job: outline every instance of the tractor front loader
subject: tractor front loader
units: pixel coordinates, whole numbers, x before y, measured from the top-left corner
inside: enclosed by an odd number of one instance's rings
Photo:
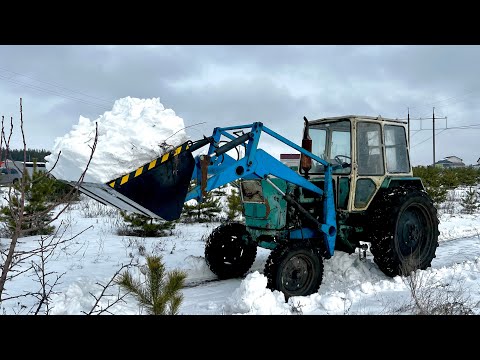
[[[336,249],[351,253],[369,243],[376,264],[388,276],[401,275],[430,266],[438,244],[438,222],[436,210],[426,192],[420,179],[413,177],[404,123],[379,117],[350,115],[309,121],[305,118],[301,147],[267,127],[262,122],[214,129],[212,136],[194,142],[190,141],[131,172],[104,184],[82,183],[80,190],[94,199],[127,211],[170,221],[180,218],[184,202],[194,199],[201,203],[208,192],[239,179],[245,222],[227,222],[214,229],[206,241],[205,258],[210,269],[221,279],[241,277],[249,270],[255,259],[258,246],[272,250],[263,271],[268,280],[268,287],[283,292],[287,300],[290,296],[304,296],[317,292],[323,279],[323,260],[332,257]],[[290,168],[257,146],[263,132],[300,153],[299,165]],[[208,145],[208,153],[194,157],[193,152]],[[236,158],[227,154],[237,148]],[[188,191],[193,181],[194,187]]]

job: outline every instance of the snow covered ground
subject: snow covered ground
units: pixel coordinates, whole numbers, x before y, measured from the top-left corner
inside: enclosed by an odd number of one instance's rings
[[[142,238],[116,235],[116,230],[121,226],[122,221],[116,210],[102,205],[85,197],[78,203],[74,204],[54,223],[63,230],[63,237],[67,239],[85,231],[68,242],[69,246],[58,250],[48,264],[48,270],[57,274],[64,274],[52,297],[51,314],[81,314],[91,310],[95,302],[93,295],[99,295],[102,289],[98,284],[106,284],[121,265],[133,260],[141,264],[145,261],[144,254],[161,254],[168,269],[181,269],[187,272],[186,286],[183,290],[184,300],[180,310],[181,314],[361,314],[411,314],[411,291],[406,280],[399,277],[389,278],[379,270],[368,251],[366,260],[361,260],[357,253],[350,255],[339,251],[330,259],[324,261],[325,267],[323,282],[318,292],[310,296],[290,298],[288,302],[284,301],[283,294],[267,289],[265,276],[261,273],[270,251],[260,248],[253,266],[245,278],[215,281],[215,276],[207,267],[204,257],[205,238],[218,223],[198,224],[177,224],[171,236],[155,238]],[[440,244],[431,268],[417,272],[415,280],[431,293],[440,291],[438,296],[460,297],[474,314],[480,314],[480,222],[478,214],[469,215],[457,213],[440,215]],[[27,272],[7,285],[8,295],[17,295],[29,290],[38,290],[39,284]],[[0,309],[6,314],[28,314],[35,301],[31,298],[22,298],[3,302]],[[118,304],[109,310],[114,314],[140,314],[144,313],[133,298],[126,298],[127,302]],[[22,239],[19,249],[25,250],[34,247],[39,237],[31,236]],[[105,307],[112,298],[107,296],[98,304]],[[0,247],[8,246],[8,239],[0,239]],[[108,294],[116,295],[119,289],[114,287]]]

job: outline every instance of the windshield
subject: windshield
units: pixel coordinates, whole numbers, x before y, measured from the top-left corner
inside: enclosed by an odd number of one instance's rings
[[[349,174],[351,170],[351,129],[349,120],[343,120],[332,122],[319,124],[310,126],[310,136],[312,140],[312,152],[316,155],[330,163],[337,165],[343,165],[343,168],[338,168],[333,171],[334,174]],[[310,174],[324,174],[324,166],[313,159]]]

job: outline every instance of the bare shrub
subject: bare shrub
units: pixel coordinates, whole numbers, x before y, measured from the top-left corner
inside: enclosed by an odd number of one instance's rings
[[[137,264],[139,262],[139,258],[140,256],[145,257],[146,255],[146,239],[144,238],[124,237],[121,241],[125,249],[125,253],[129,258],[137,260]]]
[[[303,311],[302,309],[305,305],[300,303],[300,301],[297,301],[297,303],[292,302],[288,305],[290,305],[290,312],[295,315],[303,315]]]
[[[4,301],[18,299],[25,297],[33,297],[37,299],[30,312],[36,314],[43,313],[48,314],[51,309],[49,300],[64,273],[60,274],[48,270],[46,264],[60,251],[66,251],[71,241],[87,229],[77,234],[65,237],[68,226],[62,226],[63,221],[57,229],[52,228],[53,234],[40,235],[37,246],[28,250],[19,250],[17,247],[23,237],[34,234],[42,234],[41,230],[50,225],[64,213],[70,204],[78,196],[78,189],[83,180],[96,148],[98,132],[96,127],[90,156],[87,165],[75,185],[70,187],[70,191],[62,193],[62,197],[30,212],[26,211],[26,205],[28,201],[28,189],[34,181],[39,182],[50,176],[50,172],[42,173],[34,179],[28,180],[25,175],[16,185],[9,188],[6,198],[9,215],[8,224],[9,235],[6,246],[2,246],[0,250],[0,304],[4,305]],[[9,284],[22,274],[31,274],[39,285],[40,289],[36,291],[25,291],[19,294],[9,294],[7,290]],[[9,148],[14,126],[13,117],[10,118],[10,132],[6,134],[4,126],[4,117],[2,117],[0,142],[0,159],[7,161],[9,157]],[[23,122],[22,99],[20,99],[20,131],[23,141],[24,164],[22,173],[26,175],[26,143]],[[60,154],[52,168],[56,167]],[[55,210],[55,216],[49,216]],[[20,305],[20,310],[24,309]]]
[[[159,255],[166,250],[166,244],[162,241],[157,241],[153,247],[152,252],[155,255]]]
[[[113,306],[119,303],[125,303],[124,299],[129,293],[127,292],[122,295],[119,287],[115,295],[111,293],[112,288],[116,285],[119,280],[120,274],[122,270],[130,268],[132,265],[132,261],[129,263],[121,266],[114,274],[106,284],[103,284],[99,282],[95,283],[102,289],[99,295],[96,295],[90,292],[89,294],[96,300],[89,312],[81,311],[87,315],[100,315],[104,313],[113,314],[110,310]],[[104,300],[105,298],[107,302],[105,305],[101,304],[101,300]]]
[[[473,315],[474,313],[472,309],[474,306],[466,289],[464,280],[460,279],[440,280],[435,279],[435,274],[429,271],[417,270],[412,272],[407,276],[402,276],[402,280],[409,290],[410,296],[410,302],[404,306],[403,310],[410,312],[417,315]],[[405,268],[411,268],[409,265]]]
[[[105,205],[95,200],[84,200],[79,203],[80,211],[84,218],[95,218],[100,217],[105,218],[109,218],[118,216],[119,210],[110,206]]]
[[[456,204],[458,204],[460,200],[460,195],[458,191],[454,190],[449,190],[447,194],[446,200],[442,203],[440,204],[439,209],[439,214],[451,214],[451,215],[456,213]]]

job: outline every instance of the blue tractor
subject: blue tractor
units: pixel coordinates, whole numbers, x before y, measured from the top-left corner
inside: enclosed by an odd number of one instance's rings
[[[337,249],[351,254],[358,248],[370,247],[375,263],[388,276],[408,274],[412,271],[429,267],[438,246],[438,221],[436,209],[424,188],[420,178],[413,177],[406,134],[406,122],[378,117],[350,115],[312,120],[304,119],[303,137],[301,147],[259,122],[231,127],[215,128],[212,135],[197,141],[189,141],[135,170],[105,184],[83,183],[80,190],[93,198],[121,209],[152,217],[171,221],[180,217],[184,203],[192,199],[202,202],[208,192],[229,183],[239,183],[245,222],[226,222],[214,229],[206,241],[205,258],[210,269],[221,279],[240,277],[246,274],[255,260],[258,246],[272,250],[263,271],[268,280],[268,287],[283,292],[285,297],[309,295],[318,291],[323,279],[323,261],[332,257]],[[264,133],[287,145],[300,154],[297,166],[288,166],[258,147],[260,138]],[[192,153],[207,145],[208,153],[194,157]]]

